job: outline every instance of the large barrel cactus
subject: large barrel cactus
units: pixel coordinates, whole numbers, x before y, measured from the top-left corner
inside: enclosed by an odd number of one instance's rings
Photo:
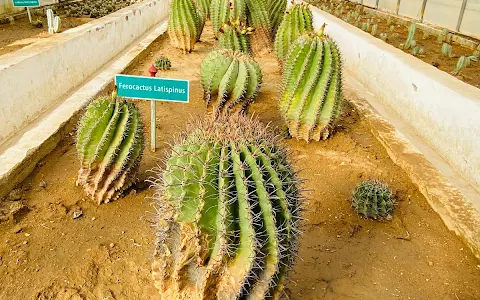
[[[143,126],[138,109],[134,105],[115,97],[103,97],[96,100],[89,105],[79,124],[77,132],[77,148],[81,163],[80,169],[76,185],[82,185],[88,195],[99,204],[116,200],[122,192],[134,183],[144,148],[144,139]]]
[[[323,33],[323,29],[316,33],[307,33],[298,38],[292,47],[285,61],[283,79],[283,89],[280,104],[281,112],[287,123],[291,136],[300,139],[317,141],[328,138],[332,132],[339,117],[342,99],[342,73],[340,52],[335,42]]]
[[[172,0],[170,8],[168,27],[168,32],[171,44],[175,47],[180,49],[185,53],[190,53],[194,48],[195,43],[199,40],[203,27],[204,21],[201,15],[200,16],[192,0]]]
[[[218,121],[208,120],[191,126],[190,134],[185,135],[173,148],[163,173],[157,183],[158,213],[157,242],[152,269],[153,278],[162,298],[168,300],[191,299],[225,300],[246,299],[278,299],[284,287],[286,274],[293,262],[298,236],[298,222],[301,203],[298,180],[287,159],[285,151],[260,123],[244,116],[232,116]]]
[[[212,0],[210,8],[210,17],[212,22],[214,34],[218,37],[219,31],[223,25],[231,20],[239,20],[245,24],[247,20],[247,8],[245,0]]]
[[[227,23],[222,26],[219,31],[219,48],[225,49],[229,49],[237,51],[245,52],[251,54],[251,50],[250,35],[254,32],[254,28],[248,26],[244,23],[238,19],[236,20],[231,20]]]
[[[307,32],[313,31],[313,16],[308,4],[293,4],[285,14],[281,22],[277,31],[274,43],[274,51],[275,55],[279,61],[283,61],[288,53],[291,46],[299,36]]]
[[[245,112],[260,88],[262,81],[262,73],[259,65],[252,57],[247,54],[242,52],[223,49],[219,49],[208,54],[201,64],[201,83],[204,90],[204,97],[207,107],[211,104],[214,106],[213,112],[217,118],[222,112],[227,113],[238,107],[240,112]],[[217,101],[213,102],[216,95]]]

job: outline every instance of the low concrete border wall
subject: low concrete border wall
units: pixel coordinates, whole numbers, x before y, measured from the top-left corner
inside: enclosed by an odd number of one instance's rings
[[[169,4],[169,0],[148,0],[128,7],[102,18],[45,39],[19,50],[0,57],[0,82],[2,102],[0,110],[0,144],[4,143],[7,139],[30,123],[41,113],[54,106],[58,100],[86,80],[145,33],[167,17]]]
[[[480,192],[480,90],[459,80],[384,42],[371,36],[359,29],[311,5],[314,17],[314,25],[317,30],[323,23],[328,23],[325,32],[334,38],[342,51],[345,68],[350,72],[363,84],[378,96],[380,101],[414,129],[417,134],[461,174],[476,190]]]

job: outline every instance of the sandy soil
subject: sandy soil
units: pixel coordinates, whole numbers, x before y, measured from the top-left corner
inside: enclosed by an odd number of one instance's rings
[[[424,54],[418,55],[417,58],[436,67],[441,70],[450,74],[456,67],[459,57],[464,56],[472,56],[474,50],[463,46],[455,42],[451,42],[452,48],[452,57],[444,57],[441,52],[443,42],[437,42],[437,36],[429,35],[424,35],[423,31],[417,28],[415,38],[418,46],[424,49]],[[360,24],[368,20],[373,18],[374,23],[370,27],[369,32],[375,23],[378,27],[376,37],[379,38],[380,33],[386,33],[388,37],[386,42],[398,48],[400,44],[404,44],[408,36],[408,27],[406,26],[393,23],[387,25],[387,20],[370,14],[362,13]],[[472,62],[470,66],[463,68],[461,72],[455,77],[480,89],[480,62]],[[349,2],[344,1],[345,12],[339,16],[340,20],[346,17],[347,13],[355,10],[355,5]],[[394,32],[390,31],[390,25],[395,25]],[[323,1],[319,4],[315,2],[315,6],[322,7]],[[407,50],[401,50],[411,55],[411,49]],[[349,24],[354,25],[353,17]],[[393,33],[397,33],[399,35],[393,38]]]
[[[285,141],[293,152],[293,157],[302,177],[306,179],[307,198],[304,231],[297,263],[294,267],[286,291],[290,299],[448,299],[457,300],[478,299],[480,292],[480,264],[457,237],[446,228],[402,170],[393,164],[380,144],[373,138],[365,121],[346,103],[338,132],[328,141],[308,143],[292,140]],[[215,42],[208,27],[194,53],[186,55],[168,45],[168,40],[164,36],[155,44],[151,54],[129,73],[148,75],[147,68],[160,55],[167,55],[172,61],[173,69],[157,76],[191,79],[191,100],[189,104],[157,103],[158,132],[157,141],[159,147],[156,153],[146,150],[141,167],[141,181],[123,199],[106,205],[98,206],[85,198],[81,189],[74,184],[79,165],[74,146],[73,132],[49,155],[42,161],[28,179],[11,193],[9,200],[0,203],[0,299],[159,299],[150,277],[150,267],[154,245],[152,196],[153,192],[143,180],[155,174],[146,172],[157,166],[168,148],[166,143],[185,126],[187,119],[203,117],[205,113],[199,81],[199,66],[203,57],[211,50]],[[360,181],[373,178],[384,180],[392,187],[399,202],[391,221],[379,222],[360,219],[349,207],[350,192]],[[251,109],[261,120],[281,128],[283,124],[276,107],[281,77],[275,59],[270,55],[258,58],[266,78],[256,102]],[[149,115],[149,103],[137,101],[146,122]],[[84,214],[77,219],[72,217],[80,211]]]

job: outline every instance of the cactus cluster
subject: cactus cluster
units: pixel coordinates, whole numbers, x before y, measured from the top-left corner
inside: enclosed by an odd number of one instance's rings
[[[318,141],[328,138],[339,118],[342,100],[342,64],[339,50],[335,42],[329,37],[323,34],[323,28],[317,33],[307,33],[298,38],[291,48],[284,65],[283,88],[280,104],[281,112],[287,123],[290,135],[298,139],[303,139],[307,141],[314,140]]]
[[[204,99],[207,106],[213,104],[215,117],[217,117],[223,112],[228,112],[239,106],[239,112],[245,112],[257,93],[262,82],[262,73],[259,65],[250,55],[241,52],[223,49],[219,49],[208,54],[201,64],[201,83],[204,90]],[[213,102],[215,96],[217,97],[217,102]]]
[[[371,180],[367,181],[364,181],[355,188],[352,195],[352,207],[358,214],[368,218],[379,219],[387,217],[393,212],[395,201],[391,191],[387,185],[377,180]]]
[[[219,48],[225,49],[229,49],[243,52],[251,54],[251,48],[250,35],[254,32],[254,28],[248,26],[244,23],[238,19],[236,20],[230,20],[230,22],[223,24],[219,31]]]
[[[166,162],[165,170],[156,184],[157,191],[155,195],[158,204],[157,241],[152,270],[155,285],[159,290],[162,299],[170,300],[189,299],[279,299],[285,284],[286,275],[293,262],[299,232],[298,223],[301,204],[299,181],[289,163],[285,152],[276,138],[270,135],[265,127],[258,122],[244,116],[233,116],[227,119],[207,120],[190,126],[190,132],[174,145],[170,156]]]
[[[247,23],[247,8],[245,0],[212,0],[210,8],[210,13],[214,34],[218,37],[220,29],[221,29],[223,24],[227,23],[231,20],[238,20],[243,23]]]
[[[277,31],[274,43],[274,51],[275,55],[279,61],[283,61],[285,58],[291,46],[299,36],[306,32],[313,31],[313,18],[312,13],[308,5],[302,4],[293,4],[285,14]]]
[[[80,121],[77,132],[77,148],[81,164],[77,181],[77,185],[83,186],[88,196],[99,204],[116,200],[122,193],[126,189],[134,183],[144,148],[144,139],[143,126],[138,109],[132,104],[114,96],[112,97],[101,97],[90,104]]]
[[[155,68],[158,70],[163,70],[161,71],[169,70],[171,67],[171,63],[170,59],[165,56],[159,56],[161,57],[157,58],[154,64]]]
[[[267,9],[270,15],[271,24],[273,33],[275,34],[279,26],[282,21],[286,8],[287,4],[287,0],[268,0],[267,3]]]
[[[188,53],[192,51],[196,42],[199,40],[205,20],[203,15],[199,14],[192,0],[172,0],[170,10],[168,25],[168,32],[171,44],[175,47],[181,49],[184,53]]]

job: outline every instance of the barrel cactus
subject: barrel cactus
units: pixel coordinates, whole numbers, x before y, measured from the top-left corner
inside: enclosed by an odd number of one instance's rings
[[[245,112],[257,93],[262,83],[262,73],[259,64],[248,54],[237,51],[223,49],[219,49],[208,54],[201,64],[201,83],[204,90],[204,99],[207,106],[213,104],[215,117],[217,117],[223,112],[228,112],[238,107],[240,112]],[[214,96],[218,97],[216,103],[212,103]]]
[[[236,20],[231,20],[227,23],[222,26],[219,31],[219,48],[226,49],[237,50],[242,52],[251,53],[250,35],[254,32],[254,28],[248,26],[238,19]]]
[[[332,132],[339,117],[342,99],[342,86],[341,59],[338,47],[334,41],[323,33],[323,28],[317,33],[307,33],[298,38],[293,45],[285,61],[283,79],[283,89],[280,104],[281,112],[287,123],[290,135],[298,139],[303,139],[307,141],[314,140],[318,141],[328,138]]]
[[[267,3],[267,9],[269,13],[270,17],[271,26],[272,26],[273,33],[275,33],[279,26],[283,18],[286,8],[287,4],[287,0],[268,0]]]
[[[258,49],[259,51],[265,49],[271,49],[272,47],[273,36],[272,25],[266,2],[263,0],[245,0],[248,8],[247,12],[247,16],[248,24],[256,29],[254,35],[252,36],[254,48],[253,50]]]
[[[247,8],[245,0],[212,0],[210,8],[210,17],[212,22],[214,34],[218,37],[222,25],[226,23],[230,20],[239,20],[245,24],[247,20]]]
[[[279,142],[258,122],[244,116],[232,116],[214,121],[210,119],[192,125],[190,131],[173,147],[171,155],[166,162],[165,170],[156,184],[159,218],[157,224],[157,240],[152,269],[153,278],[162,298],[166,300],[192,299],[259,299],[279,299],[285,284],[286,275],[293,262],[299,232],[298,225],[301,202],[298,180]]]
[[[175,47],[180,49],[185,53],[190,53],[194,48],[195,43],[199,40],[203,28],[202,21],[200,18],[196,8],[192,0],[172,0],[170,10],[168,25],[168,32],[171,44]]]
[[[198,10],[199,11],[201,12],[205,19],[209,19],[210,15],[210,6],[211,0],[194,0],[194,2]]]
[[[157,58],[154,65],[157,70],[163,70],[161,71],[168,70],[171,68],[171,61],[165,56],[159,56],[161,57]]]
[[[391,191],[387,185],[377,180],[371,180],[367,181],[363,181],[354,189],[352,197],[352,207],[357,213],[367,218],[380,219],[390,216],[393,211],[395,202]]]
[[[81,164],[77,181],[77,185],[83,186],[88,196],[98,204],[107,203],[116,199],[129,187],[135,182],[144,147],[144,139],[143,126],[138,109],[131,103],[119,98],[114,95],[113,97],[101,97],[90,104],[78,125],[76,146],[80,158]]]
[[[285,14],[283,19],[277,31],[274,43],[274,51],[275,55],[279,61],[283,61],[288,53],[291,46],[299,36],[307,32],[313,31],[313,16],[308,4],[293,4]]]

